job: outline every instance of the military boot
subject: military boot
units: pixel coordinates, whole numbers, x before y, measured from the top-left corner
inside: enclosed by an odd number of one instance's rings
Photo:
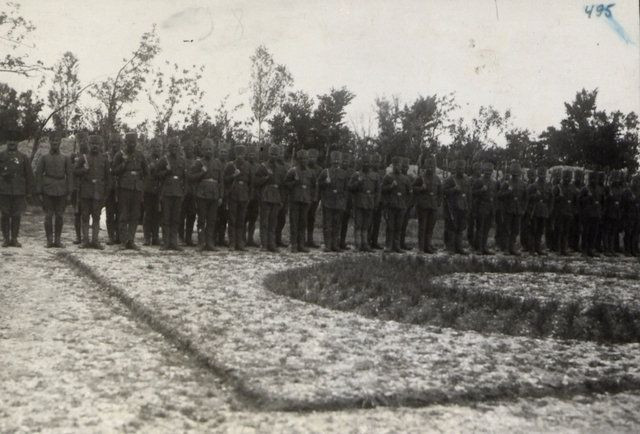
[[[454,241],[455,245],[455,252],[456,254],[467,255],[469,254],[468,251],[463,248],[462,234],[461,233],[457,233],[456,232]]]
[[[0,218],[0,222],[3,238],[3,242],[2,247],[8,247],[11,245],[11,241],[10,226],[11,222],[8,216],[3,214]]]
[[[46,248],[52,248],[54,247],[53,238],[53,232],[52,223],[51,219],[45,217],[44,226],[47,243],[46,244]]]
[[[161,252],[162,251],[170,250],[170,238],[168,228],[165,226],[163,226],[162,233],[162,244],[160,248]]]
[[[82,242],[83,243],[79,246],[82,248],[89,248],[91,247],[91,243],[89,237],[89,228],[88,221],[85,223],[83,222],[81,230]]]
[[[11,234],[10,232],[11,238],[11,246],[20,248],[22,245],[18,240],[19,231],[21,218],[19,215],[14,215],[11,219],[10,224]]]
[[[54,227],[54,241],[53,246],[57,248],[64,248],[64,246],[61,241],[61,234],[63,225],[63,221],[62,218],[60,218],[56,217]]]
[[[103,250],[104,246],[99,242],[99,230],[100,232],[99,222],[93,222],[92,227],[92,239],[91,243],[92,247],[96,249]]]
[[[74,241],[73,240],[73,244],[77,245],[81,244],[83,240],[82,237],[83,234],[82,229],[82,221],[80,213],[75,213],[74,216],[74,226],[76,237]]]

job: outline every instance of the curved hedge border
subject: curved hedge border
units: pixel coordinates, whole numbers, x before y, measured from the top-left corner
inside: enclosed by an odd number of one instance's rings
[[[539,261],[526,261],[503,258],[464,258],[447,256],[431,258],[426,257],[386,255],[378,256],[367,255],[346,257],[333,261],[276,273],[264,279],[266,288],[274,292],[335,310],[355,312],[366,317],[409,323],[522,336],[588,340],[611,343],[640,342],[640,305],[611,302],[588,296],[567,302],[544,297],[524,296],[502,291],[498,288],[481,291],[469,286],[440,285],[432,281],[433,277],[459,272],[482,273],[554,272],[638,280],[638,271],[622,271],[575,264],[571,262]]]

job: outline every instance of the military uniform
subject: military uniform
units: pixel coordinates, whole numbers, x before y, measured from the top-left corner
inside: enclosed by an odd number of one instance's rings
[[[511,165],[510,170],[511,174],[511,178],[504,182],[499,193],[499,197],[503,199],[504,213],[504,221],[507,239],[507,246],[509,253],[516,256],[520,254],[516,247],[516,243],[520,230],[521,221],[527,208],[527,194],[526,187],[520,178],[520,167],[517,163]]]
[[[306,246],[312,248],[320,247],[314,242],[314,234],[316,215],[320,200],[317,182],[315,182],[312,191],[312,201],[310,204],[308,212],[307,223]],[[309,164],[307,169],[311,172],[314,180],[317,180],[322,169],[322,168],[318,163],[319,151],[313,148],[308,150],[309,158]]]
[[[602,215],[602,207],[604,195],[601,189],[596,185],[596,173],[592,171],[589,175],[589,184],[583,188],[579,194],[579,205],[583,223],[582,225],[583,231],[582,236],[584,248],[583,253],[588,256],[598,256],[596,249],[596,242],[598,229]]]
[[[324,252],[332,251],[337,252],[341,251],[340,244],[340,235],[342,219],[342,214],[346,208],[347,194],[347,185],[348,181],[347,174],[340,166],[342,157],[340,152],[334,151],[330,154],[331,167],[326,168],[319,174],[317,182],[321,198],[322,206]]]
[[[228,163],[228,150],[222,147],[219,151],[219,159],[223,167],[223,185],[224,183],[222,202],[218,209],[216,228],[216,243],[220,246],[229,246],[225,239],[228,221],[228,197],[229,191],[227,187],[226,181],[224,181],[224,168]]]
[[[353,198],[349,191],[346,192],[346,207],[342,215],[340,237],[340,248],[343,250],[348,250],[349,248],[346,241],[349,223],[353,209]],[[346,174],[349,180],[355,171],[353,157],[351,153],[345,152],[347,153],[342,153],[342,167]]]
[[[18,240],[21,218],[26,208],[26,196],[30,196],[33,188],[33,175],[28,157],[17,150],[17,143],[10,142],[5,150],[0,153],[0,225],[2,230],[3,240],[3,247],[13,246],[20,247],[21,245]]]
[[[107,158],[110,167],[111,181],[107,192],[107,196],[105,204],[106,216],[106,223],[108,238],[107,244],[111,245],[120,243],[119,230],[118,207],[118,187],[119,181],[117,175],[113,172],[115,156],[120,152],[121,141],[122,141],[119,135],[115,135],[110,139],[111,147],[107,154]]]
[[[137,248],[134,241],[136,231],[140,218],[144,179],[148,173],[145,156],[140,152],[135,149],[136,141],[136,137],[135,133],[127,133],[125,140],[127,149],[118,153],[114,158],[112,173],[118,177],[118,191],[117,189],[118,211],[119,239],[125,248]]]
[[[182,223],[183,209],[182,204],[187,186],[186,185],[186,178],[187,164],[186,160],[179,155],[177,138],[171,138],[169,142],[169,153],[165,157],[160,159],[156,170],[157,176],[161,183],[161,188],[160,192],[162,204],[163,236],[163,250],[173,249],[176,250],[181,250],[178,244],[179,233],[182,227]]]
[[[581,236],[583,231],[582,228],[583,221],[578,204],[574,207],[574,216],[571,227],[569,243],[572,250],[579,252],[584,250],[584,244]],[[584,172],[581,170],[577,170],[574,175],[574,180],[573,185],[577,193],[581,192],[584,187]]]
[[[252,176],[252,169],[251,164],[244,159],[245,146],[237,145],[235,148],[236,160],[228,163],[225,167],[224,174],[225,189],[228,193],[229,238],[230,247],[236,250],[244,250],[246,239],[246,214],[251,192]]]
[[[378,241],[380,227],[382,216],[382,205],[381,201],[382,199],[381,190],[379,189],[376,197],[375,204],[372,214],[372,222],[369,233],[369,244],[372,249],[380,249]],[[372,156],[372,169],[371,176],[376,179],[377,184],[381,185],[385,172],[384,168],[381,168],[381,158],[379,154],[375,153]]]
[[[632,180],[630,186],[626,186],[623,192],[622,198],[623,208],[624,240],[624,244],[625,254],[632,256],[639,256],[640,222],[640,176],[636,175]]]
[[[213,156],[213,142],[209,139],[205,139],[204,148],[205,155],[201,158],[196,160],[190,169],[188,177],[190,182],[195,186],[195,192],[197,215],[198,240],[199,250],[216,250],[215,228],[218,211],[224,194],[223,169],[222,163],[218,159]]]
[[[401,161],[399,157],[394,157],[393,162],[394,168],[392,173],[385,175],[381,187],[385,209],[385,218],[387,227],[385,244],[385,252],[393,252],[402,253],[400,245],[403,220],[408,198],[410,194],[411,185],[408,177],[404,175],[400,172],[400,167]]]
[[[531,222],[532,235],[533,245],[529,247],[531,252],[541,255],[546,254],[542,249],[542,237],[547,226],[547,221],[550,217],[552,206],[552,188],[545,180],[546,170],[542,169],[538,173],[538,180],[528,187],[528,216]],[[547,244],[550,244],[550,240],[547,240]]]
[[[622,228],[623,209],[622,208],[622,196],[623,192],[622,177],[621,173],[616,171],[612,173],[612,180],[611,184],[607,190],[606,196],[604,200],[604,210],[603,217],[604,221],[603,248],[606,255],[613,255],[619,251],[619,234]]]
[[[286,217],[288,213],[289,209],[289,196],[287,188],[283,183],[280,187],[280,192],[282,200],[282,204],[278,212],[278,214],[275,238],[276,236],[276,245],[279,247],[286,247],[286,242],[285,244],[282,238],[282,234],[286,221]],[[290,165],[284,160],[284,153],[280,153],[278,163],[282,169],[286,172],[290,169]]]
[[[43,206],[45,213],[45,220],[44,224],[48,247],[63,247],[60,239],[62,231],[64,213],[67,203],[67,199],[71,194],[73,190],[73,171],[70,158],[60,154],[59,150],[54,153],[50,153],[41,157],[36,170],[36,176],[37,190],[38,194],[42,195]]]
[[[535,253],[535,241],[533,223],[531,216],[530,210],[527,210],[521,220],[520,229],[520,243],[523,250],[531,253]],[[528,169],[526,173],[527,183],[527,192],[536,182],[536,171],[533,169]]]
[[[254,238],[256,224],[259,217],[260,203],[260,189],[255,184],[255,175],[258,169],[259,165],[257,158],[257,151],[252,145],[247,152],[247,161],[251,167],[251,177],[252,181],[250,197],[247,207],[246,222],[246,234],[247,246],[256,247],[257,245]]]
[[[409,194],[407,198],[405,212],[403,216],[402,226],[401,230],[400,239],[400,248],[404,250],[411,250],[406,243],[406,236],[408,224],[415,204],[413,195]],[[411,186],[415,180],[413,176],[408,173],[410,162],[409,158],[402,157],[402,172],[408,179]]]
[[[497,182],[491,178],[494,166],[490,163],[485,163],[482,167],[484,174],[475,181],[473,185],[473,195],[475,203],[475,236],[474,245],[477,251],[483,254],[492,254],[487,245],[488,235],[493,223],[495,217],[495,213],[497,192]]]
[[[467,223],[469,208],[468,195],[470,191],[469,179],[464,174],[465,162],[459,159],[456,163],[456,172],[447,178],[443,186],[443,191],[447,205],[450,222],[450,233],[449,238],[450,242],[449,249],[456,253],[463,254],[467,254],[462,245],[462,239]]]
[[[194,186],[187,178],[184,189],[184,196],[182,202],[179,228],[178,233],[179,238],[188,246],[193,246],[193,231],[197,213],[196,206],[196,201],[194,193]],[[189,170],[194,163],[195,159],[193,144],[190,140],[186,140],[183,147],[184,153],[185,169]]]
[[[153,149],[152,153],[147,160],[148,172],[144,179],[143,208],[143,223],[144,245],[159,245],[159,230],[161,218],[160,189],[160,183],[157,176],[157,167],[160,162],[159,143],[153,140],[151,145]]]
[[[354,233],[355,247],[361,251],[372,251],[369,245],[368,236],[373,210],[375,206],[380,187],[377,176],[370,170],[370,158],[366,155],[362,157],[361,166],[361,170],[354,173],[349,180],[348,185],[348,189],[352,195],[353,200],[354,218]]]
[[[312,201],[313,189],[316,181],[313,177],[313,173],[306,168],[307,154],[306,150],[301,150],[296,153],[297,164],[288,171],[285,177],[284,182],[289,191],[289,217],[291,250],[293,253],[298,252],[307,252],[305,239],[306,235],[307,225],[308,209]]]
[[[425,171],[422,175],[417,177],[413,183],[412,188],[413,197],[417,212],[418,224],[418,250],[427,253],[435,253],[432,243],[433,232],[437,218],[438,209],[442,202],[443,197],[442,182],[435,172],[435,159],[430,159],[426,165]]]
[[[260,203],[260,240],[262,249],[274,252],[277,251],[276,236],[276,229],[278,222],[278,215],[283,203],[282,190],[281,190],[286,174],[285,168],[277,161],[282,151],[278,146],[272,145],[269,149],[269,160],[260,164],[256,170],[254,184],[259,191]]]
[[[481,163],[476,161],[472,164],[471,173],[469,181],[469,185],[471,186],[468,197],[469,208],[467,234],[467,239],[470,246],[475,250],[479,250],[479,248],[476,244],[476,235],[477,229],[476,225],[477,219],[477,202],[473,187],[480,178],[481,173]]]
[[[79,193],[80,185],[80,179],[74,172],[74,178],[73,185],[74,187],[72,195],[72,203],[74,207],[74,226],[76,238],[73,243],[76,244],[80,244],[82,240],[82,200]],[[86,154],[89,152],[88,147],[88,137],[85,132],[81,132],[76,135],[76,140],[78,144],[79,152],[80,153],[71,155],[72,166],[76,168],[77,160],[82,154]]]
[[[102,151],[102,141],[100,136],[90,136],[89,140],[91,144],[91,148],[89,154],[80,154],[76,160],[75,169],[74,171],[79,183],[78,195],[81,202],[81,221],[82,243],[83,247],[93,247],[101,249],[102,247],[99,242],[100,218],[110,184],[110,170],[108,161],[106,156]],[[91,239],[89,239],[89,223],[91,219]]]
[[[571,172],[566,170],[563,174],[563,181],[553,188],[553,206],[554,226],[558,239],[558,250],[561,255],[567,255],[571,228],[577,209],[578,190],[576,189],[575,185],[571,183]]]

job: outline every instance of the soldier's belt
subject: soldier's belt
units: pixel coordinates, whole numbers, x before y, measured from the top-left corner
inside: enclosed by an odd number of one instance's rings
[[[91,182],[95,184],[96,182],[97,184],[97,179],[92,179]]]
[[[177,176],[173,176],[172,179],[177,180],[180,178]]]
[[[365,193],[367,194],[371,194],[371,191],[370,190],[366,190]]]
[[[135,175],[134,176],[138,174],[138,172],[136,171],[131,171],[129,172],[131,175]]]
[[[279,188],[279,185],[277,184],[267,184],[267,186],[271,186],[277,188]]]
[[[237,181],[238,184],[244,184],[244,181]]]
[[[300,186],[304,189],[305,189],[309,188],[305,185]]]
[[[212,178],[206,178],[201,181],[205,182],[212,182],[216,181]]]

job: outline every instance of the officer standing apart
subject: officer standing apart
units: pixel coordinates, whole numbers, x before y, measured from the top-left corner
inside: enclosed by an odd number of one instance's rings
[[[2,230],[3,240],[2,247],[21,247],[21,243],[18,240],[21,218],[26,208],[26,200],[31,194],[33,186],[33,175],[28,157],[24,154],[18,151],[18,144],[15,140],[7,143],[6,150],[0,153],[0,225]]]

